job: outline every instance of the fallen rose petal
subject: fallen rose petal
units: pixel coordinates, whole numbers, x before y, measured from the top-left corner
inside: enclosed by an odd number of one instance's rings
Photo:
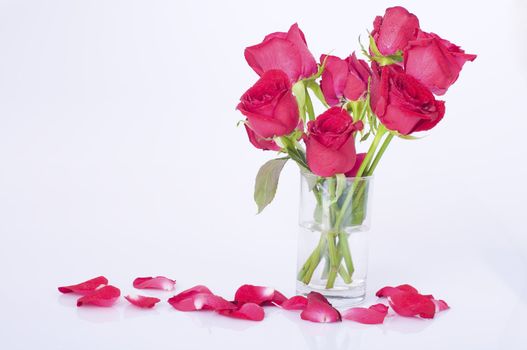
[[[133,283],[134,288],[141,289],[155,289],[169,291],[173,290],[175,285],[176,281],[162,276],[155,277],[139,277],[134,280]]]
[[[226,300],[219,296],[214,295],[206,286],[198,285],[182,292],[174,296],[168,300],[168,303],[178,310],[181,311],[214,310],[231,309],[236,309],[236,305]]]
[[[403,284],[396,287],[392,287],[388,286],[381,288],[376,294],[377,297],[387,297],[393,294],[393,293],[402,292],[418,293],[418,290],[413,287],[412,286],[407,284]]]
[[[417,293],[400,291],[400,292],[389,295],[388,298],[389,303],[393,310],[399,315],[408,317],[417,316],[424,318],[434,318],[436,306],[433,301],[427,297]]]
[[[250,320],[255,321],[263,321],[265,314],[264,309],[260,305],[253,303],[245,303],[238,309],[228,310],[230,309],[219,310],[218,313],[224,316],[235,318]]]
[[[108,285],[95,290],[90,294],[86,295],[82,297],[77,300],[77,306],[79,307],[85,305],[93,305],[97,306],[108,307],[112,305],[116,302],[120,295],[120,290],[114,286]]]
[[[433,301],[436,307],[436,312],[438,312],[446,310],[450,308],[448,304],[443,300],[440,300],[435,299],[431,300]]]
[[[143,308],[152,308],[161,300],[158,298],[139,295],[128,295],[124,298],[132,304],[138,307]]]
[[[313,322],[322,323],[339,322],[342,320],[339,311],[332,306],[323,295],[317,292],[310,292],[307,297],[307,305],[301,314],[301,319]]]
[[[280,306],[284,302],[288,300],[288,298],[277,290],[275,290],[274,293],[273,299],[271,300],[272,304]]]
[[[74,285],[58,287],[58,290],[62,293],[74,293],[84,295],[88,294],[100,287],[108,284],[108,280],[103,275],[98,277],[94,278],[78,284]]]
[[[343,312],[342,318],[353,321],[365,324],[381,324],[383,323],[388,311],[388,307],[383,304],[375,304],[368,308],[358,307],[351,308]]]
[[[306,307],[308,302],[306,297],[302,296],[293,296],[285,301],[280,305],[283,309],[288,310],[304,310]]]
[[[238,304],[250,303],[254,303],[260,305],[267,302],[274,302],[281,303],[285,297],[279,292],[276,293],[275,289],[268,287],[250,285],[246,284],[239,287],[235,294],[234,300]]]

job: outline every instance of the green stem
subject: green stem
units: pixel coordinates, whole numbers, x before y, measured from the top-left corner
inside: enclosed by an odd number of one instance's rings
[[[366,174],[368,176],[372,175],[384,153],[394,136],[394,134],[390,132],[379,149],[371,165],[367,171]]]
[[[353,197],[353,195],[359,183],[359,178],[363,175],[371,160],[383,136],[387,129],[381,124],[373,141],[355,177],[355,179],[351,186],[351,188],[347,195],[338,215],[335,224],[335,229],[339,230],[345,213]]]

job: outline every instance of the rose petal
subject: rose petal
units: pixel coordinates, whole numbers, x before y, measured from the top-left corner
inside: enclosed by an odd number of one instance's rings
[[[436,312],[438,312],[446,310],[450,308],[448,304],[443,300],[440,300],[435,299],[431,300],[433,301],[436,307]]]
[[[343,312],[342,318],[365,324],[381,324],[383,323],[388,311],[388,307],[383,304],[375,304],[368,308],[358,307],[351,308]]]
[[[302,296],[293,296],[285,301],[280,305],[283,309],[288,310],[304,310],[306,307],[308,302],[306,297]]]
[[[108,280],[103,275],[98,277],[94,278],[78,284],[74,285],[58,287],[58,290],[62,293],[74,293],[84,295],[92,293],[95,290],[100,287],[108,284]]]
[[[108,285],[95,290],[90,294],[86,295],[82,297],[77,300],[77,306],[79,307],[85,305],[92,305],[97,306],[108,307],[112,305],[116,302],[120,295],[120,290],[114,286]]]
[[[161,300],[158,298],[139,295],[128,295],[124,297],[126,298],[125,299],[135,306],[142,308],[152,308]]]
[[[272,288],[268,287],[250,285],[246,284],[239,287],[235,294],[235,302],[238,304],[250,303],[254,303],[260,305],[271,302],[279,305],[280,304],[287,299],[284,295]]]
[[[259,305],[254,303],[246,303],[242,305],[237,309],[228,310],[230,309],[219,310],[218,313],[224,316],[235,318],[250,320],[255,321],[263,321],[265,313],[263,308]]]
[[[221,297],[211,294],[213,293],[205,286],[198,285],[182,292],[168,300],[168,303],[178,310],[181,311],[214,310],[231,309],[236,309],[236,305],[227,301]]]
[[[399,315],[408,317],[419,316],[423,318],[434,318],[436,306],[433,301],[429,298],[420,294],[411,292],[399,291],[388,296],[389,303],[393,310]]]
[[[175,285],[176,281],[162,276],[155,277],[139,277],[134,280],[133,283],[134,288],[141,289],[155,289],[169,291],[173,290]]]
[[[336,322],[341,322],[341,316],[339,311],[332,307],[332,306],[322,294],[315,292],[310,292],[307,297],[307,304],[306,308],[302,311],[301,316],[302,320],[307,320],[313,322],[323,323]]]
[[[272,304],[280,306],[284,302],[288,300],[288,298],[280,292],[276,290],[274,290],[274,295],[272,301],[271,299]]]
[[[396,287],[392,287],[388,286],[381,288],[376,294],[377,297],[387,297],[394,294],[394,293],[403,292],[418,293],[418,290],[413,287],[412,286],[407,284],[403,284]]]

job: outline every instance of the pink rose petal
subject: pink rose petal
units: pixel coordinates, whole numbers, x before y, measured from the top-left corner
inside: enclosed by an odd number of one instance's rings
[[[136,278],[133,282],[133,286],[138,289],[155,289],[169,291],[173,290],[175,285],[176,281],[162,276],[155,277],[140,277]]]
[[[142,308],[152,308],[161,300],[158,298],[139,295],[128,295],[124,297],[126,298],[125,299],[135,306]]]
[[[381,324],[383,323],[388,311],[388,307],[383,304],[375,304],[368,308],[358,307],[351,308],[343,312],[342,318],[365,324]]]
[[[108,280],[103,275],[98,277],[94,278],[78,284],[74,285],[58,287],[58,290],[62,293],[74,293],[84,295],[92,293],[96,289],[108,284]]]
[[[446,310],[450,308],[448,304],[443,300],[439,300],[433,299],[433,301],[436,307],[436,312],[438,312]]]
[[[306,297],[302,296],[293,296],[285,301],[280,305],[283,309],[288,310],[304,310],[306,307],[308,302]]]
[[[231,303],[219,296],[214,295],[207,287],[199,285],[182,292],[169,299],[168,303],[178,310],[181,311],[214,310],[232,309],[236,309],[236,305]]]
[[[268,304],[272,304],[279,305],[287,299],[283,294],[279,292],[272,288],[268,287],[250,285],[246,284],[239,287],[235,294],[235,302],[240,305],[246,303],[254,303],[259,305]]]
[[[108,307],[112,305],[116,302],[120,295],[120,290],[114,286],[108,285],[95,290],[90,294],[86,295],[82,297],[77,300],[77,306],[79,307],[85,305],[92,305],[97,306]]]
[[[315,292],[310,292],[307,297],[307,305],[305,309],[301,312],[301,318],[308,321],[322,323],[337,322],[341,322],[341,316],[339,312],[334,308],[332,306],[322,294]]]
[[[377,297],[387,297],[393,294],[393,293],[402,292],[400,291],[405,292],[418,293],[418,290],[413,287],[412,286],[407,284],[403,284],[396,287],[392,287],[388,286],[381,288],[376,294]]]
[[[256,321],[263,321],[265,314],[264,309],[260,305],[253,303],[246,303],[242,305],[238,309],[234,309],[230,310],[229,309],[219,310],[218,313],[225,316],[229,317],[249,320]]]
[[[288,299],[286,296],[279,292],[280,291],[275,290],[274,293],[273,299],[271,300],[272,304],[280,306],[280,305]]]
[[[419,316],[423,318],[434,318],[436,306],[433,301],[429,298],[420,294],[411,292],[402,292],[391,294],[388,298],[389,303],[393,310],[399,315],[408,317]]]

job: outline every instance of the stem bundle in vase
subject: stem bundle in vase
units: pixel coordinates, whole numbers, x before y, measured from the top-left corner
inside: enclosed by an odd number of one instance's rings
[[[445,114],[445,102],[435,98],[444,94],[457,79],[465,62],[474,60],[477,56],[466,53],[459,47],[433,33],[423,31],[416,16],[401,7],[391,7],[374,21],[367,49],[359,43],[365,59],[359,59],[354,52],[344,59],[330,55],[322,55],[318,63],[309,50],[303,33],[296,23],[288,31],[269,34],[261,43],[245,48],[245,59],[260,78],[241,98],[237,108],[246,118],[243,122],[250,141],[256,148],[278,152],[279,156],[263,165],[256,178],[254,198],[260,212],[273,200],[282,168],[290,159],[298,164],[307,190],[313,205],[304,221],[306,230],[318,233],[316,243],[305,252],[305,258],[299,265],[297,280],[306,286],[323,283],[326,290],[350,286],[360,279],[358,262],[353,253],[352,234],[367,230],[372,177],[380,161],[394,137],[407,140],[415,139],[414,133],[430,130],[438,124]],[[324,112],[317,114],[314,107],[324,107]],[[357,148],[365,149],[365,153],[357,152]]]

